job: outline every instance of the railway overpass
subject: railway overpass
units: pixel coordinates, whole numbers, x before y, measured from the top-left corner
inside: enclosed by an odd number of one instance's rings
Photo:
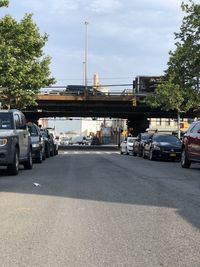
[[[27,118],[34,121],[38,120],[39,118],[52,117],[89,117],[120,118],[129,120],[130,126],[136,130],[136,132],[145,130],[148,126],[148,118],[176,118],[177,114],[173,111],[167,112],[160,109],[153,109],[145,105],[144,101],[145,95],[139,95],[115,93],[109,94],[97,95],[81,94],[83,95],[75,94],[62,95],[58,94],[42,94],[38,95],[38,101],[37,99],[38,106],[34,107],[30,107],[27,111],[24,112]],[[193,117],[196,115],[192,112],[189,112],[183,116],[186,117]]]

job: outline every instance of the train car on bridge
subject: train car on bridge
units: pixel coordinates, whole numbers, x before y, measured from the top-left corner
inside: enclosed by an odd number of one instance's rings
[[[145,94],[149,93],[154,92],[158,85],[161,84],[163,77],[164,76],[137,76],[134,82],[134,89],[136,94]]]
[[[68,85],[66,88],[66,90],[61,92],[61,95],[84,95],[86,93],[90,95],[104,95],[104,93],[98,90],[93,86],[87,86],[87,87],[83,85]]]

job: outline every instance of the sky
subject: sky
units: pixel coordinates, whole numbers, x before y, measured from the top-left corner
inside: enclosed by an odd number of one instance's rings
[[[8,8],[1,8],[0,13],[0,18],[6,14],[10,14],[18,20],[22,19],[25,13],[33,13],[33,19],[39,27],[41,33],[47,33],[49,38],[44,49],[45,55],[50,55],[52,59],[50,67],[52,75],[57,81],[57,85],[83,84],[84,70],[86,30],[85,21],[88,22],[87,30],[88,50],[88,84],[92,84],[92,78],[95,73],[99,74],[101,84],[132,84],[133,79],[138,75],[151,75],[153,76],[162,75],[167,66],[168,56],[169,51],[174,49],[174,32],[178,32],[180,28],[182,19],[184,14],[181,9],[181,0],[75,0],[61,0],[57,1],[53,0],[10,0],[10,4]],[[196,4],[200,0],[195,0]]]

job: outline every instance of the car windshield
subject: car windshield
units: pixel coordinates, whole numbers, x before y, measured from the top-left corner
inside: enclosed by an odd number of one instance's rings
[[[0,129],[13,129],[13,127],[12,118],[10,113],[0,113]]]
[[[127,142],[132,143],[136,140],[133,138],[128,138]]]
[[[46,131],[44,129],[40,129],[40,131],[43,137],[47,137]]]
[[[141,136],[141,140],[148,140],[151,135],[149,134],[142,134]]]
[[[31,136],[38,136],[38,133],[36,128],[33,124],[32,126],[28,126],[29,131]]]
[[[163,142],[176,143],[180,143],[180,141],[176,136],[170,135],[158,135],[153,137],[153,141],[159,142]]]

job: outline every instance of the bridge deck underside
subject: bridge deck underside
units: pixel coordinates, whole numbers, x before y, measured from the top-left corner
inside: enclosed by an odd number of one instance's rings
[[[117,118],[132,119],[143,116],[151,118],[151,117],[158,118],[162,117],[169,118],[176,118],[176,112],[173,111],[169,112],[164,111],[160,109],[152,109],[141,103],[134,107],[132,100],[128,99],[124,100],[120,99],[110,100],[107,99],[107,101],[98,99],[99,100],[89,99],[83,101],[78,99],[74,100],[59,99],[49,100],[48,98],[38,100],[38,106],[32,108],[25,112],[27,116],[32,117],[36,119],[44,117],[104,117]],[[192,112],[187,114],[187,117],[193,117],[196,115]]]

